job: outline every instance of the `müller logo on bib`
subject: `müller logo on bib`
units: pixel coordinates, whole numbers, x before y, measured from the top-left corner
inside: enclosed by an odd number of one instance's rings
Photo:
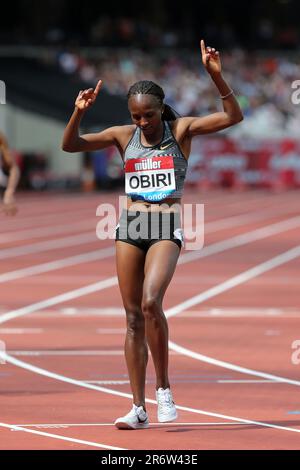
[[[130,159],[125,162],[125,191],[128,196],[132,196],[149,201],[158,201],[166,198],[176,190],[175,174],[173,157],[171,156],[154,157]]]

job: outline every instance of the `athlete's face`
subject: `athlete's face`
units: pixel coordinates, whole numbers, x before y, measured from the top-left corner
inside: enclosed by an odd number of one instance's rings
[[[131,116],[133,123],[141,128],[145,134],[150,134],[156,131],[160,127],[162,119],[162,114],[164,107],[160,105],[159,101],[155,96],[147,94],[138,94],[130,97],[128,102],[128,106]]]

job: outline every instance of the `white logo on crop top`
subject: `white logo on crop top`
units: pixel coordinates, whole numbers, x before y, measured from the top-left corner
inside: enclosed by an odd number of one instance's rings
[[[166,156],[160,157],[155,157],[129,159],[125,162],[125,191],[128,196],[134,196],[140,199],[151,201],[158,201],[166,198],[176,190],[175,174],[173,156]]]

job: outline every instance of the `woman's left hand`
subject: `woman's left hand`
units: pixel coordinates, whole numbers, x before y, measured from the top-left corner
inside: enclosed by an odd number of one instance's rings
[[[3,210],[6,215],[14,216],[17,212],[18,210],[14,196],[15,195],[6,192],[5,194],[4,192],[3,205]]]
[[[213,48],[205,46],[204,40],[201,40],[200,45],[201,46],[202,60],[204,66],[209,74],[217,74],[221,73],[221,68],[222,70],[219,54],[220,53]]]

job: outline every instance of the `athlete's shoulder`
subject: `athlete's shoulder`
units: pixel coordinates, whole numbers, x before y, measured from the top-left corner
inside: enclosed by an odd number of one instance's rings
[[[115,138],[119,141],[127,138],[132,136],[136,128],[136,126],[134,125],[121,125],[119,126],[115,126],[111,128],[113,131]]]
[[[188,128],[191,121],[191,117],[180,117],[173,121],[169,121],[169,124],[171,129],[174,136],[177,141],[181,141],[185,136]]]
[[[115,139],[122,154],[126,148],[130,140],[131,140],[136,129],[136,125],[122,125],[120,126],[115,126],[114,129]]]
[[[119,126],[114,126],[114,129],[117,134],[128,134],[133,133],[136,128],[136,126],[134,125],[121,125]]]

